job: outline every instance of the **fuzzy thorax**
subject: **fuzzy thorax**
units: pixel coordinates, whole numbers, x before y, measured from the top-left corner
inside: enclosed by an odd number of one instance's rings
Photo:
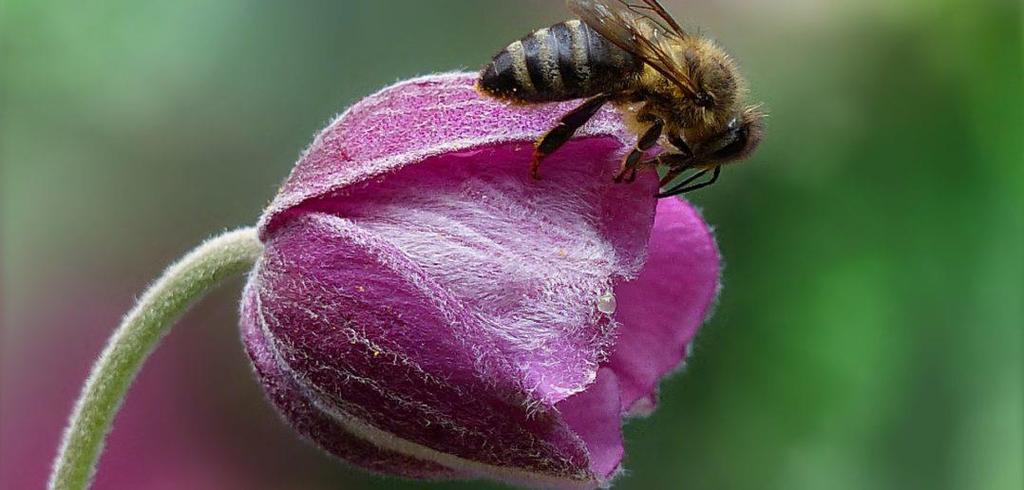
[[[666,122],[666,132],[681,134],[689,141],[699,141],[720,133],[742,112],[747,89],[746,83],[733,59],[719,46],[709,39],[692,37],[670,51],[675,63],[686,79],[681,85],[647,64],[637,80],[637,91],[647,104],[644,112],[656,116]],[[640,118],[639,124],[643,124],[643,113],[636,113]],[[625,114],[630,118],[628,109]]]

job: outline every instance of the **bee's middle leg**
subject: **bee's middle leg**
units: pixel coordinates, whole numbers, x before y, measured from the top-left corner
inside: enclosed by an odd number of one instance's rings
[[[539,167],[544,158],[553,153],[571,139],[579,129],[584,125],[612,98],[608,95],[599,95],[589,99],[579,106],[563,116],[555,127],[550,130],[536,142],[530,169],[530,174],[533,179],[540,180]]]
[[[621,165],[620,170],[614,179],[616,183],[625,181],[630,182],[635,180],[640,161],[646,151],[652,148],[657,142],[662,134],[665,124],[661,119],[652,117],[652,125],[644,134],[640,136],[634,148],[624,159]]]

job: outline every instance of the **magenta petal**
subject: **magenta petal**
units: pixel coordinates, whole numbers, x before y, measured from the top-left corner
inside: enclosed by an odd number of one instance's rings
[[[397,249],[346,220],[316,213],[285,226],[269,243],[252,286],[262,333],[283,366],[323,409],[359,419],[363,424],[379,428],[400,439],[454,456],[496,466],[506,466],[570,477],[587,471],[586,459],[578,440],[562,426],[555,412],[548,410],[521,385],[522,375],[500,358],[487,361],[488,335],[459,301],[422,272]],[[495,441],[503,441],[488,451],[481,450]],[[563,461],[561,468],[549,467],[552,461]],[[533,414],[522,408],[526,406],[537,406]]]
[[[594,481],[583,442],[566,427],[559,415],[521,385],[523,376],[501,359],[487,359],[488,340],[479,325],[461,305],[389,244],[361,230],[351,222],[329,215],[316,214],[292,221],[271,239],[247,290],[247,301],[255,306],[259,337],[248,340],[250,352],[260,352],[259,345],[272,353],[278,367],[303,396],[302,408],[313,411],[316,424],[325,419],[334,423],[327,433],[307,434],[327,448],[353,446],[348,439],[339,445],[335,433],[339,429],[380,448],[385,454],[394,453],[420,461],[414,471],[429,471],[438,464],[464,475],[488,477],[545,486],[564,486]],[[304,426],[291,419],[294,409],[285,404],[281,410],[301,432]],[[348,459],[356,465],[365,465],[365,459]]]
[[[601,368],[593,385],[586,390],[562,401],[557,406],[569,426],[586,444],[593,471],[604,480],[610,480],[618,469],[624,454],[622,433],[620,429],[623,405],[620,396],[621,387],[619,386],[616,374],[611,369]]]
[[[314,401],[289,373],[276,357],[261,329],[256,306],[256,296],[247,290],[244,295],[241,316],[243,339],[257,374],[269,398],[298,432],[329,452],[352,464],[374,472],[419,479],[449,479],[461,476],[451,469],[438,464],[413,458],[381,449],[369,441],[357,438],[338,425],[331,417],[317,409]]]
[[[316,199],[352,190],[356,185],[393,172],[407,165],[423,161],[434,156],[510,143],[519,150],[517,177],[525,177],[533,142],[556,122],[560,116],[578,104],[574,102],[526,107],[510,106],[479,95],[474,88],[477,75],[466,73],[441,74],[402,82],[364,99],[334,120],[315,140],[302,157],[260,221],[261,234],[265,236],[291,214],[302,212],[302,205]],[[633,140],[622,128],[619,116],[611,108],[601,112],[577,133],[577,138],[597,136],[615,139],[623,150]],[[549,161],[546,166],[551,167],[558,163]]]
[[[689,343],[710,312],[719,288],[719,254],[712,234],[695,209],[683,200],[670,200],[659,201],[645,266],[638,279],[617,284],[615,290],[618,305],[615,317],[622,325],[619,339],[608,366],[617,373],[622,392],[623,407],[634,414],[653,411],[657,385],[661,378],[678,367],[685,358]]]

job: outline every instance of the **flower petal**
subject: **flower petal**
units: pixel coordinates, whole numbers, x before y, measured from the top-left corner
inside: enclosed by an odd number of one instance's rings
[[[406,165],[422,161],[435,156],[479,148],[500,143],[515,143],[524,151],[518,160],[527,162],[534,141],[557,122],[558,118],[573,108],[578,102],[522,107],[509,105],[479,95],[474,88],[477,74],[451,73],[442,75],[433,75],[398,83],[360,101],[330,123],[305,152],[278,194],[260,219],[260,232],[264,237],[301,208],[303,203],[350,189],[355,185],[389,173]],[[603,110],[576,134],[579,139],[594,136],[615,137],[625,146],[631,139],[622,127],[620,116],[611,109]],[[519,174],[526,175],[527,167],[521,167]]]
[[[293,428],[325,450],[356,466],[378,473],[420,479],[450,479],[464,477],[451,469],[432,462],[416,459],[394,452],[386,451],[368,441],[356,437],[335,422],[326,414],[317,409],[314,401],[278,360],[262,331],[256,306],[256,296],[248,287],[244,294],[241,315],[243,340],[257,375],[269,398]]]
[[[592,471],[603,481],[609,481],[618,470],[624,454],[623,438],[621,429],[622,403],[620,396],[621,389],[615,373],[611,369],[601,368],[595,382],[584,391],[562,401],[557,406],[570,428],[583,439],[588,451]]]
[[[269,243],[250,285],[260,330],[276,359],[304,395],[302,407],[312,406],[319,413],[317,423],[326,416],[352,433],[353,427],[342,419],[353,419],[372,430],[383,430],[399,444],[383,443],[382,450],[452,468],[460,475],[477,475],[547,486],[594,486],[615,470],[621,455],[621,442],[610,443],[619,428],[618,388],[601,378],[579,397],[564,401],[570,406],[583,398],[592,410],[577,416],[569,424],[532,390],[520,383],[527,378],[503,357],[488,354],[493,337],[447,288],[439,286],[398,250],[348,220],[322,213],[298,219],[281,229]],[[335,442],[337,427],[326,436],[311,435],[315,440],[326,437],[333,446],[352,447],[349,441]]]
[[[622,325],[609,366],[617,375],[622,391],[623,406],[632,413],[649,413],[654,407],[657,385],[661,378],[679,366],[684,359],[690,342],[711,311],[719,289],[719,254],[712,234],[696,210],[683,200],[667,199],[659,202],[649,245],[647,262],[637,280],[618,283],[615,288],[618,306],[615,317]]]

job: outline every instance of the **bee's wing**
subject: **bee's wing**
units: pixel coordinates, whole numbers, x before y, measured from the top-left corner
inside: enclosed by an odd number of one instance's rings
[[[694,83],[670,54],[668,47],[681,43],[686,34],[679,25],[656,0],[645,0],[640,4],[618,0],[568,0],[568,8],[591,28],[624,50],[636,56],[674,82],[692,97],[697,93]],[[653,11],[657,14],[657,18],[647,15],[643,10]]]
[[[643,0],[644,6],[635,6],[633,10],[644,9],[649,10],[653,12],[675,32],[678,36],[683,37],[687,36],[686,32],[674,18],[661,4],[658,0]]]

